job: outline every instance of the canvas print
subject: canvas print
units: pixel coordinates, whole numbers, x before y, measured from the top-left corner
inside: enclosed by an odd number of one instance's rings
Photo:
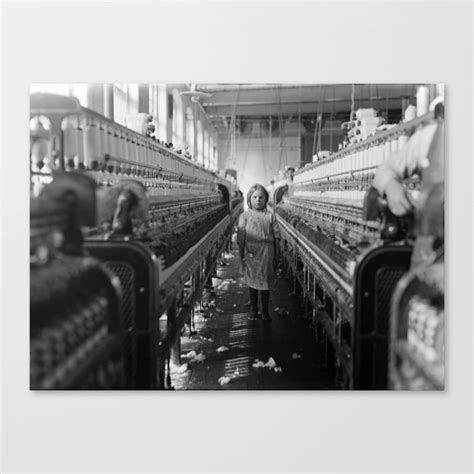
[[[444,390],[444,248],[445,92],[443,84],[309,84],[269,83],[195,84],[76,83],[70,84],[30,84],[30,390]]]

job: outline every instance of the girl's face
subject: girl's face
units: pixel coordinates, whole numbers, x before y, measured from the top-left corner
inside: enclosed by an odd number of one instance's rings
[[[257,190],[252,194],[251,199],[251,204],[252,208],[258,210],[262,210],[266,204],[265,200],[265,196],[264,194],[261,190]]]

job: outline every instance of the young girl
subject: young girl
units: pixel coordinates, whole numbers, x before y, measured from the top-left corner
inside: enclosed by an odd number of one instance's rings
[[[270,321],[269,307],[269,288],[274,277],[278,254],[277,240],[278,236],[277,224],[275,215],[267,210],[269,195],[265,188],[261,184],[256,184],[250,188],[247,197],[247,202],[249,209],[240,215],[238,227],[237,240],[242,269],[245,283],[249,286],[250,308],[249,320],[257,320],[258,293],[260,292],[263,321]]]

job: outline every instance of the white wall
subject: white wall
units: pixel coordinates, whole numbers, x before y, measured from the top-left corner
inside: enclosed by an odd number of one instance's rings
[[[277,175],[279,170],[283,169],[287,166],[299,167],[301,154],[300,145],[300,139],[294,123],[286,124],[283,134],[273,132],[272,136],[254,123],[251,134],[236,137],[234,150],[231,138],[227,135],[220,135],[218,143],[218,163],[220,169],[232,168],[237,170],[237,174],[239,186],[244,192],[257,182],[266,186]]]

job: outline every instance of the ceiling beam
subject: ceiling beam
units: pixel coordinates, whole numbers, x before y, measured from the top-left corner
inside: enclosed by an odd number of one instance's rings
[[[299,101],[252,101],[248,102],[238,101],[237,107],[243,106],[254,105],[276,105],[280,106],[289,105],[300,105],[314,104],[318,105],[322,104],[345,103],[351,103],[351,99],[345,98],[329,98],[322,101],[316,100],[312,100],[303,102]],[[386,99],[391,100],[397,100],[401,101],[403,99],[407,96],[397,96],[388,98],[380,96],[375,96],[373,97],[367,97],[361,100],[366,101],[385,101]],[[230,106],[230,107],[234,107],[234,104],[230,103],[220,103],[218,104],[207,104],[203,106],[206,110],[211,110],[214,108]],[[360,102],[360,99],[354,102]]]
[[[270,103],[293,102],[299,103],[316,102],[332,100],[346,100],[351,98],[352,94],[352,84],[327,84],[325,85],[308,85],[304,87],[297,86],[285,87],[285,85],[261,87],[250,89],[237,90],[235,89],[211,92],[209,97],[202,98],[201,103],[206,107],[225,105],[236,105],[252,103]],[[354,97],[356,101],[373,97],[381,97],[385,98],[400,97],[414,97],[416,93],[416,86],[412,84],[359,84],[354,86]]]
[[[196,89],[211,93],[222,92],[253,91],[265,91],[277,89],[282,91],[292,89],[298,89],[319,87],[318,85],[312,84],[293,84],[271,83],[251,84],[246,84],[198,84]]]
[[[276,102],[259,104],[251,103],[234,106],[228,105],[220,106],[204,107],[207,114],[211,119],[215,117],[230,117],[235,114],[237,117],[241,115],[252,116],[258,115],[263,116],[268,116],[273,115],[278,116],[283,115],[327,113],[334,113],[350,111],[351,107],[351,99],[341,99],[336,101],[325,102],[313,101],[302,103],[297,102],[275,103]],[[384,99],[364,99],[355,101],[355,109],[364,108],[375,108],[376,110],[397,109],[401,108],[402,104],[402,97]]]

